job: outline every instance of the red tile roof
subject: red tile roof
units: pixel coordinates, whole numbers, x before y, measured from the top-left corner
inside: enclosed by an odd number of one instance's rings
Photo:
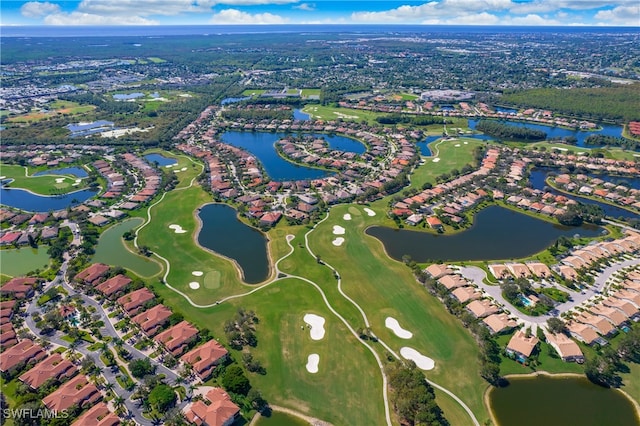
[[[120,424],[119,418],[114,414],[110,412],[108,407],[103,401],[94,406],[77,419],[71,426],[115,426]]]
[[[47,356],[43,348],[39,345],[28,339],[24,339],[16,345],[6,350],[0,354],[0,371],[7,371],[20,364],[28,362],[32,360],[38,361]]]
[[[145,303],[153,299],[156,296],[148,289],[144,287],[133,292],[123,296],[116,300],[125,310],[129,315],[135,315],[139,311],[141,306]]]
[[[104,264],[97,263],[91,265],[76,275],[75,278],[77,280],[82,280],[86,283],[92,283],[99,278],[105,275],[109,269],[109,266]]]
[[[19,377],[22,382],[29,385],[34,389],[37,389],[50,379],[59,379],[63,377],[71,377],[77,370],[71,361],[64,359],[60,354],[56,353],[46,358],[31,369]]]
[[[222,360],[227,357],[228,352],[221,344],[214,340],[210,340],[204,344],[195,348],[181,357],[181,360],[192,365],[195,373],[202,379],[206,380],[213,370],[214,367]]]
[[[140,325],[142,330],[149,335],[154,335],[158,327],[165,323],[172,314],[172,311],[164,305],[159,304],[150,309],[139,314],[132,318],[133,321]]]
[[[185,416],[188,421],[197,425],[216,426],[223,426],[230,425],[239,412],[239,407],[234,404],[227,393],[220,388],[213,388],[206,394],[206,398],[212,403],[208,405],[201,401],[196,401],[185,409]]]
[[[37,282],[37,279],[32,277],[18,277],[12,279],[3,285],[0,289],[0,293],[5,294],[11,295],[17,299],[21,299],[30,296],[33,291],[34,284]]]
[[[102,396],[95,385],[89,383],[86,375],[79,375],[59,387],[57,390],[47,396],[42,400],[45,406],[52,410],[60,411],[68,409],[74,405],[78,404],[81,406],[93,404],[99,400]]]
[[[186,321],[182,321],[182,322],[166,330],[154,337],[154,340],[163,343],[166,348],[174,355],[180,355],[184,350],[184,346],[196,337],[198,333],[198,331],[193,325]]]
[[[121,274],[120,274],[105,281],[97,286],[96,289],[108,296],[110,296],[120,291],[132,281],[131,279]]]

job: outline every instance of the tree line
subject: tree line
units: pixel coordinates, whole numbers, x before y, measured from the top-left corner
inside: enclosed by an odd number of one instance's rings
[[[545,140],[547,136],[546,132],[525,127],[509,125],[493,120],[480,120],[475,129],[488,135],[499,139],[527,141],[528,142]]]

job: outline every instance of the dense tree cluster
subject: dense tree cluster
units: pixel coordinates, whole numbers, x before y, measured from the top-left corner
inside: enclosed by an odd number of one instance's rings
[[[226,322],[224,326],[224,330],[228,341],[231,347],[238,350],[248,345],[254,348],[257,344],[257,338],[255,334],[255,326],[259,321],[257,315],[252,311],[246,311],[242,308],[239,308],[235,318]]]
[[[493,120],[480,120],[475,129],[498,139],[509,140],[526,141],[528,142],[546,140],[547,134],[542,131],[519,126],[509,125]]]
[[[434,124],[442,124],[448,122],[441,117],[428,115],[424,116],[420,116],[407,114],[390,114],[388,115],[382,115],[377,117],[376,120],[379,123],[384,125],[405,124],[415,125],[420,126],[424,126]]]
[[[605,146],[618,146],[630,150],[636,150],[640,146],[640,142],[634,141],[626,138],[620,137],[621,138],[616,137],[597,134],[594,134],[587,137],[584,141],[586,145]]]
[[[584,222],[599,224],[604,217],[604,212],[601,206],[594,204],[577,203],[575,204],[569,205],[566,212],[558,216],[558,220],[561,224],[569,226],[579,226]]]

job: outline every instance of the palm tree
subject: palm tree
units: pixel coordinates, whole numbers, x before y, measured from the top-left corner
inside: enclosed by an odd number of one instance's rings
[[[116,411],[121,411],[125,406],[125,399],[122,397],[118,395],[117,394],[113,400],[113,404]]]

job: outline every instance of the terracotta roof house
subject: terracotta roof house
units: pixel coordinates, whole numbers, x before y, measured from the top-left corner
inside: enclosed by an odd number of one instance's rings
[[[116,426],[120,424],[120,419],[110,411],[108,407],[104,402],[100,402],[92,407],[70,425],[73,426]]]
[[[76,311],[76,310],[75,306],[71,305],[63,305],[59,307],[59,312],[62,318],[64,319],[68,319],[75,315]]]
[[[434,278],[438,278],[444,275],[454,274],[454,271],[449,268],[446,264],[433,264],[424,269]]]
[[[266,212],[260,219],[260,225],[269,226],[273,226],[281,219],[282,215],[282,213],[278,212]]]
[[[28,385],[33,389],[37,389],[50,379],[59,380],[73,376],[78,371],[71,361],[65,359],[58,353],[54,354],[49,356],[19,377],[19,380]]]
[[[166,323],[172,314],[172,310],[161,304],[159,304],[146,311],[140,313],[131,319],[139,325],[144,333],[150,336],[154,335],[162,325]]]
[[[193,370],[198,377],[202,380],[206,380],[214,370],[215,366],[227,358],[228,352],[221,344],[214,340],[210,340],[204,344],[199,346],[188,352],[180,358],[181,360],[193,366]]]
[[[17,300],[7,300],[0,302],[0,324],[4,324],[9,322],[13,315],[13,310]]]
[[[5,372],[10,370],[18,366],[34,361],[39,361],[46,357],[46,353],[41,346],[28,339],[24,339],[14,346],[6,350],[0,354],[0,371]]]
[[[469,301],[480,299],[482,297],[482,293],[475,288],[470,286],[463,286],[465,287],[460,287],[452,291],[452,295],[461,303],[465,303]]]
[[[430,216],[432,217],[427,217],[426,220],[428,224],[431,228],[439,230],[444,228],[441,220],[434,216]]]
[[[143,305],[147,302],[156,297],[150,290],[144,287],[125,295],[117,299],[117,301],[129,315],[134,315],[138,313]]]
[[[460,287],[465,286],[469,283],[458,275],[446,275],[438,279],[438,282],[449,290]]]
[[[475,300],[469,303],[465,308],[472,313],[476,318],[483,318],[488,316],[499,312],[500,310],[497,306],[493,305],[490,300]]]
[[[572,267],[573,268],[578,269],[586,266],[587,262],[583,259],[581,257],[575,256],[567,256],[566,258],[562,259],[562,262],[567,265]]]
[[[32,296],[34,292],[34,286],[37,282],[37,279],[32,277],[16,277],[5,283],[0,289],[0,295],[12,297],[16,299],[22,299],[27,298]]]
[[[596,330],[600,335],[605,336],[612,334],[616,330],[611,323],[602,317],[595,315],[587,313],[583,313],[575,318],[578,321],[590,326]]]
[[[608,306],[604,306],[603,304],[598,304],[588,309],[592,312],[592,313],[599,316],[604,318],[616,327],[618,327],[628,322],[628,317],[618,310]]]
[[[15,331],[12,324],[8,321],[7,323],[0,325],[0,348],[7,349],[17,344],[18,342]]]
[[[543,277],[547,277],[551,276],[551,272],[549,268],[546,264],[539,262],[534,262],[530,263],[527,263],[526,266],[528,267],[532,274],[536,276],[541,278]]]
[[[89,383],[87,377],[81,374],[65,383],[52,393],[47,396],[42,400],[45,406],[51,410],[60,411],[68,409],[74,405],[84,406],[93,404],[103,397],[95,385]]]
[[[629,290],[624,289],[617,291],[614,295],[615,297],[619,299],[625,300],[631,303],[638,308],[640,308],[640,294],[634,292]]]
[[[601,302],[606,306],[608,306],[618,310],[632,320],[640,316],[640,310],[631,303],[625,300],[614,297],[610,297]]]
[[[91,265],[76,275],[74,279],[78,281],[82,281],[87,284],[91,284],[104,276],[109,270],[109,266],[101,263],[97,263]]]
[[[187,344],[194,340],[198,334],[198,330],[193,325],[186,321],[182,321],[182,322],[166,330],[154,337],[154,340],[163,344],[167,350],[175,356],[182,354],[185,349]]]
[[[511,355],[515,355],[518,360],[523,361],[530,357],[539,341],[539,340],[536,336],[532,335],[530,337],[526,337],[526,333],[522,330],[518,330],[512,337],[507,345],[506,352]]]
[[[508,263],[510,264],[506,264],[506,265],[511,272],[515,277],[527,277],[531,276],[531,272],[530,271],[525,264],[519,263]]]
[[[105,281],[95,288],[107,296],[111,296],[121,291],[132,281],[129,277],[120,274]]]
[[[517,322],[504,313],[498,314],[493,314],[483,319],[483,323],[488,327],[490,331],[494,334],[500,333],[511,329],[517,325]]]
[[[600,338],[596,332],[593,328],[585,324],[576,322],[572,322],[566,326],[572,336],[578,340],[583,342],[588,345],[592,344]]]
[[[577,279],[578,275],[574,268],[570,266],[566,265],[559,265],[559,272],[565,279],[572,280]]]
[[[560,356],[563,361],[568,362],[584,362],[584,356],[579,346],[572,340],[564,334],[556,334],[545,332],[544,333],[548,344],[552,346]]]
[[[202,401],[197,401],[187,406],[184,411],[186,419],[193,424],[200,426],[229,426],[234,422],[240,412],[239,407],[234,404],[227,393],[220,388],[213,388],[207,393],[205,398],[212,403],[209,406]]]
[[[502,264],[491,264],[493,265],[488,265],[488,267],[493,276],[498,279],[502,279],[507,277],[510,275],[510,271],[508,267]]]

